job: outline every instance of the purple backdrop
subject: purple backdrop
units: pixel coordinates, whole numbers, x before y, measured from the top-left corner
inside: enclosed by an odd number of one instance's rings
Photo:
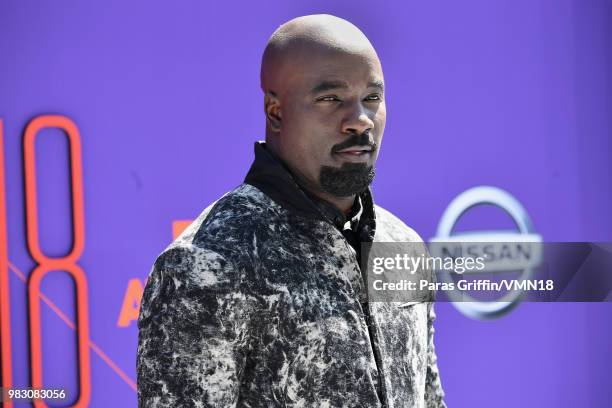
[[[526,207],[538,232],[548,241],[612,240],[612,1],[600,0],[418,2],[392,1],[380,3],[353,1],[174,2],[102,2],[3,2],[0,6],[0,118],[4,121],[10,263],[27,275],[35,265],[26,251],[22,148],[23,131],[29,120],[40,114],[59,113],[75,120],[82,137],[86,236],[85,251],[79,262],[88,277],[91,340],[108,359],[92,349],[92,407],[135,406],[135,357],[137,333],[135,322],[124,328],[116,325],[129,279],[146,277],[154,258],[172,239],[172,221],[193,218],[210,202],[240,183],[252,159],[252,142],[263,138],[264,124],[258,78],[260,56],[268,36],[280,23],[299,15],[326,12],[346,18],[361,27],[379,51],[386,77],[388,119],[375,189],[375,199],[427,238],[431,237],[446,206],[460,192],[477,185],[494,185],[509,191]],[[605,407],[612,398],[612,352],[611,303],[595,304],[523,304],[503,318],[484,322],[467,319],[448,304],[439,304],[436,341],[443,384],[450,407]],[[62,255],[70,245],[66,141],[58,130],[44,130],[37,142],[41,238],[46,252]],[[46,384],[76,390],[74,332],[43,303],[43,349]],[[11,269],[10,278],[14,384],[29,385],[29,371],[26,286]],[[58,272],[45,278],[42,291],[74,321],[72,281]],[[465,228],[497,228],[502,223],[495,215],[485,211],[466,220]]]

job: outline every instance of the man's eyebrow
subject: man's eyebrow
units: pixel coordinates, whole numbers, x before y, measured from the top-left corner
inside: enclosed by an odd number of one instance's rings
[[[338,80],[326,80],[321,82],[312,89],[311,93],[315,94],[332,90],[339,89],[345,89],[349,87],[348,83]],[[384,91],[384,82],[381,80],[373,80],[368,83],[368,88],[377,88],[381,91]]]
[[[382,91],[384,91],[384,82],[381,80],[375,80],[368,83],[368,87],[372,87],[380,89]]]
[[[343,89],[348,88],[348,84],[347,83],[343,81],[338,81],[330,80],[328,81],[322,81],[311,90],[311,93],[315,94],[318,93],[336,89]]]

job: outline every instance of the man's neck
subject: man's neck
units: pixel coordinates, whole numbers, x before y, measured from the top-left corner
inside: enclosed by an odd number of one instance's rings
[[[327,193],[323,192],[313,191],[313,189],[309,189],[309,192],[314,195],[330,203],[340,210],[343,214],[348,215],[350,212],[355,202],[356,194],[348,197],[337,197]]]

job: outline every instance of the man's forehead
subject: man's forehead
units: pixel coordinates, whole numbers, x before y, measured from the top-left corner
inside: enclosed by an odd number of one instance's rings
[[[334,88],[348,88],[354,86],[384,88],[384,79],[381,67],[376,55],[362,55],[342,53],[324,54],[315,54],[287,59],[287,63],[279,74],[288,78],[296,85],[307,87],[309,91],[314,90],[322,91]]]

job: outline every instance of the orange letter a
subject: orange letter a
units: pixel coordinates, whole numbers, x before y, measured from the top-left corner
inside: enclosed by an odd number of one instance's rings
[[[140,280],[134,278],[129,281],[125,294],[123,303],[117,323],[118,327],[128,327],[132,321],[137,321],[143,292],[143,286]]]

